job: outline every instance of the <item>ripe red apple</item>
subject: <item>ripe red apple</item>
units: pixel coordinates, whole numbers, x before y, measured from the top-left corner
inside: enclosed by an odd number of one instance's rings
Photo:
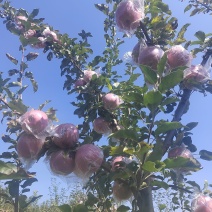
[[[87,84],[85,80],[82,78],[80,78],[76,80],[75,83],[74,87],[76,88],[82,86],[83,86]]]
[[[70,153],[66,153],[62,150],[61,150],[51,153],[49,161],[50,165],[50,168],[53,173],[61,175],[67,175],[71,174],[74,170],[75,164],[74,156],[69,154]]]
[[[198,195],[198,196],[193,199],[191,204],[191,208],[193,212],[211,212],[212,210],[212,198],[211,198],[208,196],[201,194]]]
[[[186,148],[182,146],[178,146],[180,147],[175,147],[171,149],[168,153],[168,157],[171,158],[181,157],[188,158],[193,158],[193,156],[191,152]]]
[[[174,45],[176,46],[172,46],[169,50],[166,51],[167,57],[167,62],[171,69],[181,66],[186,66],[190,67],[192,58],[192,56],[183,46],[179,45]]]
[[[47,39],[44,37],[38,37],[37,40],[38,38],[38,42],[34,44],[31,45],[32,47],[37,49],[44,48],[46,47],[46,43]]]
[[[94,131],[95,131],[100,134],[108,134],[112,131],[111,130],[109,126],[109,122],[107,122],[104,118],[100,117],[96,118],[93,122],[93,127]]]
[[[24,33],[24,37],[27,39],[34,37],[36,34],[36,30],[29,29],[29,30]]]
[[[139,56],[140,49],[142,51],[143,48],[147,46],[146,45],[143,39],[139,41],[134,47],[132,51],[132,58],[133,60],[137,65]]]
[[[117,180],[113,182],[115,183],[114,184],[112,190],[113,190],[113,194],[114,198],[118,201],[128,200],[132,195],[132,192],[129,185],[127,183],[121,182]]]
[[[24,133],[22,133],[18,139],[17,144],[17,152],[19,157],[26,160],[36,160],[38,155],[38,154],[42,148],[44,143],[44,140],[42,139],[38,139],[34,136],[30,134]]]
[[[75,157],[75,168],[74,173],[81,178],[87,178],[90,176],[100,168],[104,158],[104,155],[101,149],[98,147],[92,144],[85,144],[83,145],[77,149]]]
[[[123,1],[122,1],[118,4],[115,15],[116,23],[119,29],[128,33],[128,34],[132,34],[137,28],[139,26],[140,22],[144,17],[144,9],[143,5],[139,5],[140,2],[139,2],[135,0],[125,0]]]
[[[84,70],[84,74],[83,78],[86,83],[89,83],[91,80],[93,75],[99,76],[98,75],[95,71],[89,70]]]
[[[131,160],[129,158],[121,156],[119,156],[115,157],[112,161],[111,166],[112,166],[111,170],[114,171],[122,170],[123,169],[127,167],[125,166],[131,162]]]
[[[206,82],[206,81],[210,79],[210,74],[208,70],[201,65],[195,65],[197,66],[192,65],[192,66],[184,71],[184,80],[183,82],[186,88],[187,87],[189,89],[195,89],[195,86],[197,86],[201,84]]]
[[[105,109],[109,110],[113,110],[117,108],[122,102],[122,101],[118,95],[111,93],[106,94],[105,97],[104,95],[102,99],[103,103]]]
[[[49,122],[48,123],[48,118],[46,114],[43,111],[39,110],[30,110],[20,117],[20,123],[22,127],[22,129],[26,132],[31,134],[38,135],[43,132],[45,131],[46,127],[47,127]]]
[[[157,70],[157,67],[158,63],[164,54],[164,51],[160,48],[156,46],[148,46],[146,47],[145,47],[141,49],[140,50],[138,60],[138,64],[140,64],[145,65],[150,67],[154,70]]]
[[[58,40],[57,34],[53,31],[50,30],[49,27],[46,27],[42,33],[42,34],[45,38],[49,37],[52,38],[53,41],[57,42]]]
[[[63,149],[70,148],[74,147],[76,144],[79,138],[79,133],[77,127],[72,124],[68,123],[67,123],[59,125],[55,129],[55,131],[52,139],[55,144],[59,147]]]

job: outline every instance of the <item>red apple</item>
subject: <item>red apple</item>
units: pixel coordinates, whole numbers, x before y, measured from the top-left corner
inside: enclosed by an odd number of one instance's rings
[[[113,110],[117,108],[122,102],[122,101],[118,95],[111,93],[106,94],[105,97],[104,95],[102,99],[103,103],[105,109],[109,110]]]
[[[65,123],[60,125],[55,128],[55,131],[52,139],[55,144],[59,147],[63,149],[70,148],[74,147],[76,144],[79,138],[79,134],[78,129],[74,125],[69,123]]]
[[[114,198],[118,201],[128,200],[132,195],[132,192],[129,185],[127,183],[116,180],[114,183],[112,190],[113,190],[113,194]]]
[[[211,212],[212,210],[212,198],[211,198],[208,196],[201,194],[198,195],[193,199],[191,204],[191,208],[193,212]]]
[[[125,166],[131,162],[131,160],[129,158],[121,156],[119,156],[115,157],[112,161],[111,166],[112,166],[111,170],[114,171],[122,170],[123,169],[127,167]]]
[[[210,79],[210,74],[208,70],[201,65],[195,65],[197,66],[192,65],[192,66],[184,71],[184,80],[183,82],[186,88],[187,87],[189,89],[195,89],[195,86],[201,85],[201,84],[206,82],[206,81]]]
[[[89,70],[84,70],[84,74],[83,79],[86,83],[89,83],[91,80],[93,76],[94,75],[98,76],[98,75],[95,71]]]
[[[104,118],[100,117],[96,118],[93,122],[93,127],[94,131],[95,131],[100,134],[108,134],[112,131],[111,130],[109,126],[109,122],[107,122]]]
[[[104,155],[101,149],[98,147],[92,144],[85,144],[83,145],[77,149],[75,157],[75,168],[74,173],[81,178],[86,178],[90,177],[93,173],[99,170],[103,161],[104,157]]]
[[[123,1],[122,1],[118,4],[115,15],[116,23],[119,29],[128,33],[128,34],[132,34],[137,28],[139,26],[140,22],[144,17],[144,9],[143,5],[139,5],[140,2],[139,2],[135,0],[125,0]]]
[[[17,152],[19,157],[26,160],[36,160],[39,152],[40,152],[43,146],[44,142],[44,140],[40,139],[38,139],[34,136],[30,134],[24,133],[22,133],[18,139],[17,144]]]
[[[141,49],[140,50],[138,60],[138,64],[139,64],[145,65],[150,67],[154,70],[157,70],[157,67],[158,63],[161,59],[164,54],[164,51],[160,48],[156,46],[149,46],[145,47]]]
[[[50,165],[50,168],[53,173],[61,175],[67,175],[71,174],[74,170],[75,164],[74,156],[69,154],[70,153],[66,153],[62,150],[59,150],[59,151],[51,153],[49,161]]]
[[[132,57],[133,61],[137,64],[138,62],[139,54],[140,50],[141,52],[143,48],[146,47],[146,44],[142,38],[134,47],[132,51]]]
[[[43,111],[39,110],[32,110],[25,113],[25,114],[20,117],[20,123],[22,127],[22,129],[26,132],[31,134],[38,135],[43,132],[45,131],[46,127],[47,127],[49,122],[48,123],[48,118],[46,114]]]
[[[75,87],[74,85],[75,88],[86,85],[87,84],[85,80],[82,78],[80,78],[75,81]]]
[[[186,148],[182,146],[178,146],[180,147],[175,147],[171,149],[168,153],[168,157],[171,158],[181,157],[188,158],[193,158],[193,156],[191,152]]]
[[[183,46],[179,45],[174,45],[176,46],[172,46],[169,50],[166,51],[167,57],[167,62],[171,69],[181,66],[186,66],[190,67],[192,58],[192,56]]]

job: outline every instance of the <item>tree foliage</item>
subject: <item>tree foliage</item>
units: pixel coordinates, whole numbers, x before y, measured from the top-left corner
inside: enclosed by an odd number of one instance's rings
[[[200,92],[204,94],[212,92],[212,81],[200,71],[192,78],[186,77],[189,66],[184,64],[172,68],[168,62],[170,48],[179,44],[186,49],[190,49],[193,57],[203,57],[201,67],[211,67],[212,41],[212,34],[198,31],[194,34],[196,40],[187,40],[185,34],[191,25],[188,23],[178,27],[178,18],[173,16],[168,4],[160,0],[146,0],[143,7],[145,16],[131,36],[137,38],[138,42],[144,42],[147,47],[159,48],[166,53],[157,60],[156,68],[148,64],[138,64],[121,59],[120,48],[129,37],[127,32],[118,32],[115,15],[121,0],[106,0],[106,2],[94,5],[99,12],[104,14],[105,18],[103,25],[104,33],[105,47],[100,55],[95,55],[89,40],[93,34],[82,30],[77,37],[71,37],[67,34],[62,34],[46,23],[39,16],[39,10],[35,9],[31,12],[22,9],[16,9],[7,1],[1,1],[0,9],[0,15],[7,30],[20,38],[20,61],[9,53],[5,53],[7,58],[15,68],[0,73],[0,109],[2,113],[2,118],[1,122],[7,126],[5,133],[2,137],[2,141],[9,144],[7,152],[2,152],[0,156],[0,180],[7,180],[8,192],[4,197],[14,208],[16,212],[25,210],[38,199],[41,195],[29,198],[24,194],[30,190],[31,183],[36,182],[35,173],[26,171],[25,161],[17,154],[17,143],[24,129],[19,119],[31,109],[25,102],[24,97],[25,91],[31,87],[33,93],[39,89],[38,83],[29,67],[31,61],[36,60],[38,53],[33,49],[42,49],[48,61],[60,60],[60,75],[65,78],[63,88],[73,99],[71,103],[75,108],[73,114],[79,117],[82,122],[76,127],[79,131],[79,142],[63,151],[65,155],[76,155],[81,146],[88,144],[98,145],[107,136],[107,141],[101,147],[104,157],[98,170],[93,171],[85,187],[87,191],[87,199],[76,204],[64,204],[58,207],[62,211],[113,211],[116,204],[113,197],[115,192],[114,183],[132,193],[130,206],[120,203],[116,211],[155,211],[152,196],[162,189],[171,190],[172,202],[172,210],[192,211],[188,195],[192,193],[197,189],[201,192],[199,186],[187,178],[187,174],[200,170],[201,166],[200,162],[191,155],[198,150],[192,140],[192,129],[197,126],[197,122],[184,123],[182,118],[189,110],[189,99],[193,92]],[[191,0],[183,12],[190,12],[190,16],[211,13],[212,2],[207,0],[200,1]],[[45,141],[42,149],[37,156],[36,161],[45,156],[51,158],[52,153],[60,149],[54,142],[55,133],[45,134]],[[104,118],[110,131],[106,136],[95,131],[92,124],[99,117]],[[114,94],[121,99],[117,107],[111,109],[105,106],[102,98],[108,93]],[[45,111],[51,123],[57,122],[56,109],[52,107]],[[183,148],[181,157],[167,157],[167,153],[178,147]],[[200,159],[211,160],[211,152],[207,150],[200,150]],[[119,161],[115,166],[119,169],[113,170],[113,159],[118,156],[124,158],[128,158],[130,162]],[[49,100],[37,106],[36,110],[43,110],[48,106]],[[86,78],[85,70],[92,71],[92,75]],[[158,206],[160,211],[164,210],[166,206],[162,203]],[[183,155],[185,149],[191,152],[187,155]],[[204,80],[198,81],[199,77],[204,77]],[[139,52],[143,47],[139,45]],[[207,190],[208,196],[211,191]]]

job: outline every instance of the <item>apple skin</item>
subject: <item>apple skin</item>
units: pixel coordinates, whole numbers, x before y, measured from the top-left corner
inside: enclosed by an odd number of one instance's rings
[[[105,97],[104,95],[102,99],[103,103],[105,109],[109,110],[113,110],[119,107],[119,106],[122,102],[119,96],[115,94],[111,93],[106,94]]]
[[[139,53],[138,60],[138,64],[140,64],[148,66],[154,70],[156,71],[157,70],[157,66],[159,62],[164,54],[164,52],[160,47],[154,46],[149,46],[142,48]]]
[[[111,166],[111,171],[116,171],[123,170],[123,169],[127,167],[125,166],[131,162],[131,160],[129,158],[121,156],[119,156],[115,157],[112,161]]]
[[[137,29],[139,25],[141,20],[144,18],[144,14],[142,6],[138,5],[134,2],[136,1],[128,0],[124,0],[126,1],[121,1],[118,5],[115,14],[116,24],[118,28],[122,31],[126,32],[127,34],[131,34]],[[140,8],[138,7],[140,6]]]
[[[168,157],[171,158],[181,157],[188,158],[192,158],[193,156],[191,152],[189,152],[191,151],[185,148],[186,147],[178,146],[180,147],[175,147],[171,149],[168,153]]]
[[[201,194],[197,195],[192,201],[191,206],[192,212],[211,212],[212,210],[212,198],[211,198],[208,196]]]
[[[71,155],[66,153],[62,150],[61,150],[51,153],[49,161],[51,171],[55,174],[62,175],[63,175],[65,176],[70,174],[74,171],[75,165],[74,155]]]
[[[43,111],[39,110],[30,110],[20,117],[20,122],[22,129],[26,132],[31,134],[38,135],[43,132],[44,132],[49,123],[47,115]]]
[[[62,149],[65,149],[74,147],[77,143],[79,138],[79,134],[78,130],[76,126],[70,123],[63,123],[65,124],[58,125],[55,129],[54,134],[52,138],[53,142],[59,147]]]
[[[127,200],[132,196],[132,192],[128,184],[123,182],[121,182],[118,180],[116,180],[113,185],[113,189],[112,187],[114,199],[118,201],[122,201]]]
[[[172,46],[169,50],[166,51],[167,57],[167,62],[171,70],[172,69],[173,69],[180,66],[186,66],[190,67],[192,58],[192,56],[183,46],[179,45],[174,45],[176,46]]]
[[[95,172],[99,170],[102,164],[104,157],[104,155],[101,149],[98,147],[92,144],[85,144],[83,145],[77,149],[75,157],[75,168],[74,172],[78,177],[83,178],[85,179],[89,177]]]
[[[90,70],[84,70],[84,74],[83,79],[86,83],[89,83],[92,79],[93,75],[96,75],[98,78],[98,74],[94,71]]]
[[[17,152],[19,157],[25,160],[36,160],[39,152],[40,152],[43,146],[44,142],[44,140],[42,139],[38,139],[34,136],[30,134],[24,133],[22,133],[18,139],[17,144]]]
[[[111,131],[109,124],[109,122],[107,122],[104,118],[100,117],[99,117],[95,119],[94,119],[93,123],[93,127],[94,131],[100,134],[109,134]]]

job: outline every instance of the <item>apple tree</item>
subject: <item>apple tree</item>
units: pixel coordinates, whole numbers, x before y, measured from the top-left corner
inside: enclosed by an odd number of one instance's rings
[[[99,12],[104,14],[105,18],[103,25],[104,33],[105,47],[100,55],[94,55],[89,39],[93,33],[82,30],[77,37],[71,37],[67,34],[62,34],[46,23],[39,16],[39,10],[35,8],[32,12],[15,8],[7,1],[1,0],[0,14],[6,29],[20,40],[20,61],[9,53],[5,56],[12,62],[15,68],[0,73],[0,109],[2,113],[2,123],[7,126],[5,133],[2,137],[2,141],[9,144],[7,152],[1,152],[0,171],[0,180],[6,180],[10,195],[4,196],[13,206],[16,212],[25,210],[27,206],[41,196],[33,197],[29,200],[25,194],[30,189],[30,185],[37,180],[34,172],[28,172],[29,168],[41,158],[45,157],[52,173],[58,176],[66,177],[74,175],[83,181],[87,190],[87,200],[72,207],[68,205],[59,206],[60,211],[132,211],[151,212],[165,209],[166,205],[161,202],[157,206],[152,196],[159,195],[159,191],[171,189],[172,211],[212,211],[211,191],[207,188],[201,190],[200,186],[193,181],[189,181],[188,175],[201,169],[201,164],[192,154],[198,150],[192,141],[192,129],[197,126],[197,122],[183,123],[183,114],[189,113],[190,97],[194,92],[212,93],[212,82],[210,78],[210,74],[212,51],[212,34],[199,31],[195,33],[196,40],[187,40],[185,34],[189,28],[189,24],[179,25],[178,18],[173,16],[168,4],[161,0],[105,0],[104,4],[98,2],[94,5]],[[43,109],[48,106],[48,101],[41,103],[34,109],[25,104],[24,96],[26,89],[32,88],[32,93],[37,91],[39,83],[29,68],[30,61],[37,59],[36,49],[41,49],[49,61],[57,60],[61,61],[60,74],[65,79],[63,89],[73,98],[71,103],[75,108],[72,115],[80,117],[81,123],[76,126],[72,123],[57,123],[56,108]],[[200,14],[210,14],[212,10],[212,0],[190,0],[184,11],[192,16]],[[120,48],[124,46],[126,39],[137,38],[137,44],[132,46],[132,51],[120,56]],[[200,159],[212,160],[212,153],[208,150],[199,150]],[[192,60],[196,57],[202,57],[202,64],[195,64]],[[189,201],[192,194],[193,200]],[[128,204],[124,203],[129,200]]]

